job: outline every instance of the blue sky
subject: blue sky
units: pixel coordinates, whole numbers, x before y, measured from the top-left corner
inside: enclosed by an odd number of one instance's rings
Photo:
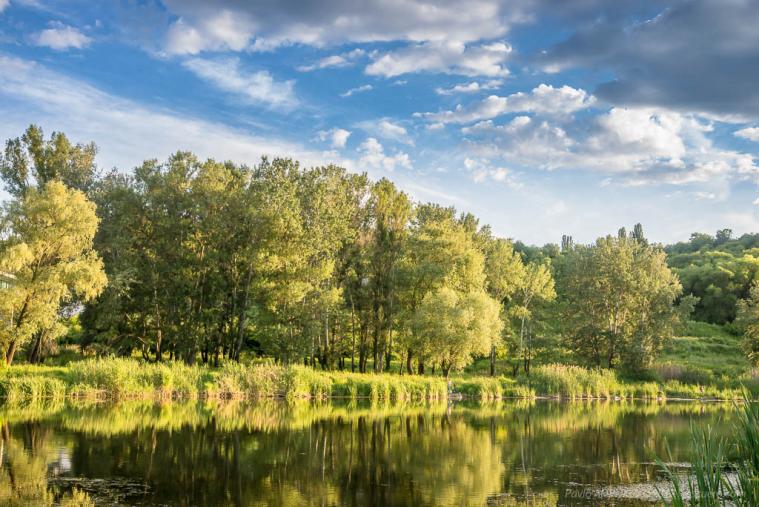
[[[473,212],[500,235],[534,243],[558,242],[564,233],[584,242],[640,221],[652,240],[667,242],[687,239],[691,232],[729,227],[739,233],[759,230],[759,1],[640,1],[478,0],[469,2],[396,0],[253,1],[129,1],[121,2],[0,0],[0,139],[17,137],[30,122],[65,133],[77,141],[98,143],[100,168],[128,170],[149,158],[164,159],[175,150],[191,150],[201,156],[255,164],[262,155],[294,157],[307,165],[337,163],[375,178],[388,177],[417,200],[437,202]]]

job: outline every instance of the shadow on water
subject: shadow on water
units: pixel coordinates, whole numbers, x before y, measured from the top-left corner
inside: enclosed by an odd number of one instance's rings
[[[415,505],[594,505],[600,491],[615,491],[611,486],[639,485],[660,479],[653,458],[666,455],[665,439],[675,462],[689,461],[689,421],[711,424],[717,433],[728,434],[733,410],[728,404],[606,402],[526,402],[390,404],[347,403],[221,402],[160,403],[133,401],[114,404],[59,403],[0,407],[0,505],[57,505],[77,487],[97,504],[162,505]],[[617,505],[648,504],[628,491],[624,498],[604,499]]]

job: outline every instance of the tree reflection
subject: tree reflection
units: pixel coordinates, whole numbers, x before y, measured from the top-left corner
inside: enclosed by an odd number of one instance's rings
[[[171,403],[123,402],[116,405],[68,405],[42,410],[34,418],[27,408],[3,407],[0,412],[3,428],[0,503],[14,501],[20,505],[48,505],[59,492],[46,481],[68,477],[127,481],[125,486],[109,486],[120,501],[180,505],[494,505],[577,503],[570,495],[574,486],[638,482],[653,477],[653,456],[663,456],[665,437],[676,460],[687,460],[689,418],[697,418],[724,429],[728,423],[716,424],[727,413],[724,406],[616,403],[527,403],[372,405],[313,403]],[[60,464],[61,448],[71,463]]]

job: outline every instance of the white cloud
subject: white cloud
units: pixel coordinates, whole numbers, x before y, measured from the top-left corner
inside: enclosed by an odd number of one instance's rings
[[[470,137],[468,144],[470,150],[483,156],[501,157],[524,166],[547,169],[567,169],[592,170],[613,174],[627,185],[645,185],[657,183],[680,185],[691,184],[712,186],[699,191],[724,195],[724,188],[731,179],[751,179],[759,182],[759,169],[752,155],[715,147],[707,135],[712,127],[693,116],[661,109],[636,108],[631,109],[613,108],[608,112],[589,119],[568,118],[554,123],[518,115],[505,125],[496,125],[491,121],[484,121],[461,130]]]
[[[373,89],[372,85],[366,84],[368,85],[364,85],[350,89],[340,95],[341,97],[346,98],[358,93],[361,93],[369,91]]]
[[[151,107],[106,93],[86,83],[49,70],[38,63],[0,55],[0,114],[3,118],[0,128],[0,139],[15,137],[27,127],[31,117],[48,131],[65,131],[72,139],[85,141],[94,140],[100,148],[98,159],[100,165],[107,168],[118,167],[124,170],[138,165],[146,158],[165,158],[177,150],[190,150],[203,158],[208,157],[250,164],[258,163],[262,155],[293,157],[307,166],[333,162],[349,168],[353,167],[352,161],[335,158],[325,158],[325,154],[309,150],[298,144],[278,137],[264,137],[218,123],[204,120],[162,109]]]
[[[748,140],[759,142],[759,127],[751,127],[745,128],[734,132],[734,135]]]
[[[504,36],[513,22],[525,21],[527,17],[521,5],[494,0],[476,0],[463,6],[458,2],[433,2],[422,0],[399,0],[392,2],[381,0],[369,0],[358,2],[351,0],[323,0],[316,6],[307,7],[301,1],[257,2],[243,2],[236,0],[221,0],[214,2],[203,0],[166,0],[164,4],[171,15],[177,19],[169,29],[166,42],[167,50],[172,53],[195,54],[202,51],[257,49],[269,49],[284,45],[301,44],[319,47],[352,42],[360,43],[371,42],[404,41],[417,42],[454,40],[464,42],[495,39]]]
[[[500,80],[490,80],[481,83],[476,81],[467,83],[459,84],[449,88],[445,88],[439,87],[435,89],[435,92],[440,95],[466,94],[495,89],[499,88],[504,82]]]
[[[394,77],[403,74],[421,72],[435,72],[473,76],[505,77],[510,73],[504,64],[511,51],[511,46],[503,42],[475,45],[467,45],[460,41],[451,40],[443,41],[427,42],[406,47],[377,56],[373,62],[366,67],[365,72],[369,75],[377,75],[385,77]]]
[[[166,37],[166,51],[171,54],[187,54],[194,55],[204,51],[221,51],[225,50],[240,51],[247,47],[255,29],[255,25],[246,14],[226,9],[217,10],[192,21],[181,17],[169,28]]]
[[[0,0],[0,13],[6,9],[10,3],[10,0]]]
[[[351,132],[347,130],[339,128],[334,128],[327,131],[323,130],[318,132],[317,136],[320,141],[325,141],[329,140],[333,148],[345,148],[347,141],[351,134]]]
[[[382,145],[376,138],[369,137],[359,146],[358,150],[361,154],[359,161],[359,169],[365,166],[377,169],[382,169],[388,171],[392,171],[397,167],[411,168],[411,161],[408,155],[400,151],[391,156],[386,154]]]
[[[493,95],[466,107],[459,105],[453,110],[443,111],[432,113],[413,113],[417,117],[422,117],[434,122],[447,123],[469,123],[482,120],[492,119],[507,113],[526,112],[548,115],[566,115],[592,106],[596,100],[583,89],[576,89],[566,85],[559,88],[544,84],[540,84],[529,93],[520,92],[504,97]]]
[[[464,162],[464,166],[467,171],[471,173],[473,181],[477,183],[482,183],[488,181],[493,181],[505,184],[512,189],[520,189],[524,186],[518,180],[512,171],[505,167],[493,165],[489,159],[465,158]]]
[[[356,60],[365,54],[364,50],[358,48],[348,52],[337,55],[331,55],[323,58],[312,64],[298,67],[297,69],[303,72],[307,72],[320,69],[346,67],[354,64]]]
[[[294,81],[275,81],[268,71],[247,72],[241,68],[239,58],[230,58],[214,60],[195,58],[186,60],[183,64],[188,70],[222,90],[236,94],[251,102],[268,106],[275,108],[290,109],[296,105],[297,101],[294,91]]]
[[[414,144],[408,133],[407,129],[404,127],[387,119],[382,119],[378,120],[364,121],[357,124],[358,127],[367,132],[375,136],[410,145]]]
[[[91,38],[83,34],[77,29],[68,25],[57,24],[56,26],[41,31],[31,36],[35,45],[48,47],[57,51],[63,51],[71,48],[80,49],[87,47],[91,42]]]

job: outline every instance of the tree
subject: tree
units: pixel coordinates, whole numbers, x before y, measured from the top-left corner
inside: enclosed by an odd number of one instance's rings
[[[96,181],[95,157],[97,149],[94,143],[72,145],[64,133],[54,132],[49,139],[45,141],[42,128],[31,124],[20,138],[11,139],[6,142],[4,155],[0,155],[0,175],[4,182],[6,191],[13,196],[18,197],[22,196],[32,187],[42,188],[48,181],[60,181],[69,187],[88,193]]]
[[[80,191],[66,188],[61,182],[49,181],[41,190],[27,189],[24,196],[11,202],[7,209],[3,225],[4,240],[0,246],[0,270],[13,273],[16,277],[13,285],[0,294],[0,303],[4,314],[11,316],[10,322],[3,329],[2,343],[6,365],[10,365],[18,348],[30,340],[34,334],[46,330],[62,331],[56,327],[60,305],[77,297],[84,301],[91,300],[103,290],[107,282],[102,261],[92,247],[98,223],[94,205]]]
[[[630,233],[630,238],[634,239],[639,242],[647,245],[648,242],[644,235],[642,226],[640,223],[636,223],[631,234]]]
[[[726,228],[717,231],[715,237],[715,245],[719,246],[726,243],[732,239],[732,229]]]
[[[682,298],[680,305],[675,305],[683,290],[677,277],[667,266],[664,252],[636,238],[608,237],[598,239],[594,245],[576,248],[566,259],[561,274],[560,285],[563,304],[563,319],[566,339],[570,347],[582,358],[594,365],[612,367],[619,365],[631,370],[639,370],[648,366],[692,308],[693,298]]]
[[[484,246],[485,260],[485,270],[487,289],[488,294],[501,304],[501,311],[505,321],[507,315],[511,313],[511,306],[515,304],[514,296],[523,284],[526,271],[520,255],[514,251],[510,241],[499,238],[488,238]],[[495,362],[499,349],[504,343],[502,339],[494,342],[490,352],[490,375],[495,376]],[[506,332],[512,331],[504,326]]]
[[[525,330],[534,316],[533,307],[538,304],[553,301],[556,296],[554,281],[549,264],[533,261],[526,266],[517,282],[516,292],[513,305],[509,313],[519,321],[519,332],[518,353],[521,357],[525,373],[529,375],[532,347],[531,332],[528,336],[527,344],[525,342]],[[518,372],[518,362],[513,372]]]
[[[405,337],[407,370],[411,371],[411,357],[417,357],[418,373],[424,373],[426,362],[432,358],[434,343],[429,340],[430,334],[418,334],[419,327],[413,325],[416,313],[427,294],[443,287],[447,287],[460,293],[485,290],[484,256],[475,243],[471,231],[455,219],[455,209],[426,204],[417,207],[416,212],[399,270],[402,290],[403,321],[408,332]]]
[[[743,341],[743,348],[751,364],[755,366],[759,366],[759,282],[754,282],[751,288],[750,293],[748,298],[740,300],[737,305],[737,314],[736,323],[742,331],[744,336]]]
[[[448,377],[451,370],[458,370],[469,364],[474,356],[488,353],[495,342],[499,339],[503,324],[500,318],[500,306],[497,301],[482,291],[458,292],[448,287],[442,287],[426,294],[415,315],[414,325],[417,337],[429,344],[429,358],[440,364],[444,375]]]
[[[412,205],[406,194],[398,190],[392,182],[384,178],[374,185],[370,203],[373,226],[372,240],[369,244],[370,269],[369,285],[372,296],[372,309],[374,334],[373,347],[374,371],[380,371],[389,368],[392,351],[392,325],[397,309],[397,297],[398,267],[408,234],[407,226],[412,213]]]

